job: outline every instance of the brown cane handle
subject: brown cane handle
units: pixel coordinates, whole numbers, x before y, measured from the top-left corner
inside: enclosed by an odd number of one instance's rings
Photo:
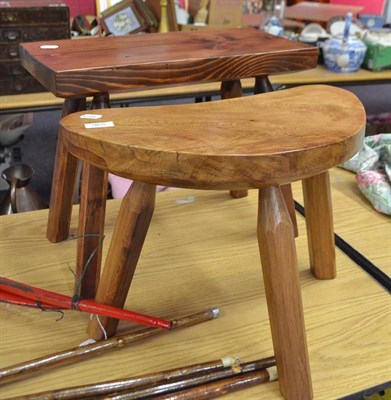
[[[16,192],[18,180],[16,177],[12,179],[10,186],[10,197],[12,213],[17,213],[16,196]]]

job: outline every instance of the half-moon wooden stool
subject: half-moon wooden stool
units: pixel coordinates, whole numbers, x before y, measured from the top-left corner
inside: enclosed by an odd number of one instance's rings
[[[258,239],[275,354],[282,395],[288,399],[306,400],[312,398],[312,391],[302,304],[292,224],[279,186],[299,180],[303,181],[311,269],[317,279],[331,279],[335,277],[335,256],[333,226],[328,170],[351,157],[361,148],[364,134],[365,114],[362,104],[353,94],[342,89],[322,85],[302,87],[259,95],[205,103],[170,106],[96,110],[88,112],[102,115],[102,119],[90,121],[80,117],[83,113],[72,114],[62,119],[59,139],[66,150],[74,156],[102,169],[135,181],[123,200],[99,285],[96,299],[100,302],[123,307],[153,212],[155,197],[155,185],[200,189],[259,189]],[[100,318],[109,336],[114,334],[118,321]],[[103,332],[94,319],[89,326],[90,335],[99,340]],[[87,123],[100,123],[99,128],[88,128]],[[82,212],[87,215],[95,211],[88,208]]]

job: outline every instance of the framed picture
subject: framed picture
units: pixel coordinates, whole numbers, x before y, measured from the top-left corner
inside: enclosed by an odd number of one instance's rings
[[[116,36],[139,32],[145,30],[147,27],[145,20],[141,15],[133,0],[124,0],[102,12],[101,15],[101,24],[106,32]]]
[[[122,1],[120,0],[96,0],[96,11],[98,16],[100,16],[102,12],[115,5]]]

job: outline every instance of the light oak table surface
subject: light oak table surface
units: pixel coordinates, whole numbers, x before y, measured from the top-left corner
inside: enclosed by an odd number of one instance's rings
[[[68,386],[79,385],[141,374],[216,359],[227,355],[238,356],[244,361],[266,357],[273,354],[256,234],[257,190],[252,190],[246,198],[232,199],[227,192],[184,190],[158,193],[155,212],[127,302],[128,309],[172,318],[217,306],[221,309],[221,316],[216,320],[182,330],[171,332],[77,364],[57,368],[30,379],[4,386],[0,392],[0,398]],[[391,373],[391,301],[388,293],[344,254],[337,249],[338,278],[330,281],[317,281],[310,275],[304,219],[298,216],[300,237],[296,240],[315,399],[334,399],[387,381]],[[73,276],[69,269],[75,267],[76,239],[51,245],[45,238],[47,210],[0,217],[0,273],[9,278],[66,294],[73,294]],[[88,315],[68,311],[62,320],[56,322],[58,314],[0,304],[0,363],[2,367],[77,346],[86,339],[85,331]],[[373,211],[353,186],[353,174],[335,168],[331,173],[336,231],[382,268],[389,268],[389,219]],[[280,398],[277,382],[272,382],[229,395],[225,399],[267,400]],[[108,201],[104,255],[107,250],[120,201]],[[120,332],[124,333],[137,327],[127,322],[120,324]],[[73,212],[72,233],[76,235],[77,212]],[[301,184],[294,184],[295,196],[300,200]]]

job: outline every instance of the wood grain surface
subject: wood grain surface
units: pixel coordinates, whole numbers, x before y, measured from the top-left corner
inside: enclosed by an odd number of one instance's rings
[[[153,185],[135,182],[122,201],[118,219],[115,228],[108,252],[107,262],[105,264],[99,286],[97,286],[96,301],[103,304],[109,304],[123,309],[136,268],[148,230],[155,206],[156,187]],[[99,321],[95,318],[90,321],[88,330],[89,336],[96,340],[102,339],[102,331],[101,326],[104,326],[108,337],[114,335],[119,321],[111,318],[100,317]]]
[[[309,362],[300,283],[297,265],[297,257],[292,223],[280,187],[267,187],[259,189],[258,220],[257,231],[263,277],[274,350],[281,391],[285,399],[309,400],[313,399],[312,383]]]
[[[348,91],[328,86],[308,86],[216,102],[180,105],[175,107],[166,106],[139,108],[99,110],[100,122],[112,121],[115,127],[107,128],[87,129],[79,112],[62,119],[60,131],[72,154],[110,172],[139,181],[167,186],[192,187],[204,189],[245,189],[259,187],[265,184],[282,184],[318,174],[351,157],[361,147],[365,123],[365,112],[359,100]]]
[[[216,320],[181,331],[172,332],[94,359],[58,369],[22,382],[1,387],[0,398],[67,386],[84,384],[130,376],[216,359],[226,355],[239,356],[245,361],[269,356],[273,353],[256,235],[257,193],[251,190],[248,197],[234,200],[225,192],[203,192],[192,190],[176,190],[157,194],[156,208],[126,305],[130,309],[170,318],[198,311],[216,305],[221,308],[221,316]],[[390,296],[374,281],[341,252],[337,251],[338,278],[328,281],[317,281],[310,273],[304,219],[297,216],[301,235],[297,240],[299,276],[301,282],[310,361],[315,400],[334,399],[388,381],[391,373],[388,355],[391,348],[390,333]],[[74,282],[69,267],[74,268],[76,241],[71,240],[51,245],[45,238],[47,210],[0,217],[0,273],[10,278],[66,294],[72,294]],[[86,339],[85,327],[89,316],[69,311],[62,320],[56,322],[59,315],[0,304],[0,363],[2,367],[76,346]],[[389,220],[373,210],[355,189],[354,174],[338,169],[330,171],[336,231],[355,245],[375,263],[389,266],[390,253]],[[277,381],[223,397],[227,399],[265,400],[281,399]],[[108,202],[106,224],[107,241],[103,251],[105,257],[120,203],[116,200]],[[71,234],[76,235],[77,214],[76,208],[72,218]],[[137,327],[129,323],[120,323],[120,333]],[[294,184],[295,199],[301,197],[301,184]],[[193,202],[187,196],[194,196]]]
[[[329,173],[326,171],[318,175],[306,179],[302,181],[303,187],[304,201],[306,212],[306,223],[311,270],[316,278],[320,279],[332,279],[336,276],[334,231],[332,207],[329,179]]]
[[[331,83],[339,84],[344,83],[350,83],[375,84],[384,81],[389,81],[389,71],[372,71],[361,69],[354,73],[337,74],[327,70],[322,66],[318,65],[316,68],[299,72],[274,75],[270,77],[271,83],[277,85],[297,85],[308,84]],[[168,97],[194,97],[212,94],[219,94],[220,83],[213,82],[207,83],[152,89],[118,93],[114,93],[110,95],[111,100],[117,102],[123,100],[136,101],[165,99]],[[49,92],[37,93],[21,95],[14,95],[0,96],[0,111],[22,108],[61,106],[64,100],[55,96]],[[254,79],[246,78],[241,81],[243,89],[250,90],[254,88]]]
[[[209,82],[254,77],[261,75],[304,70],[316,67],[318,55],[316,48],[258,31],[252,28],[181,32],[172,32],[164,34],[132,35],[102,38],[94,38],[82,41],[68,40],[49,42],[58,46],[58,49],[42,49],[43,42],[26,43],[21,46],[21,64],[51,92],[60,97],[69,97],[107,91],[112,92],[200,82]]]
[[[95,298],[100,276],[102,252],[100,244],[104,234],[104,229],[105,211],[108,186],[108,176],[107,172],[87,163],[82,163],[81,183],[78,181],[80,187],[79,232],[76,272],[76,276],[79,278],[84,275],[84,281],[79,283],[80,295],[83,298]],[[60,181],[56,179],[52,184],[52,188],[51,197],[56,198],[57,202],[51,202],[50,207],[52,209],[48,221],[48,233],[47,235],[50,241],[49,234],[56,230],[55,225],[60,226],[59,230],[65,230],[65,226],[69,228],[69,219],[66,219],[61,215],[63,210],[67,210],[72,200],[70,196],[58,198],[58,192],[64,193],[64,187],[67,183],[66,180]],[[103,93],[94,96],[91,109],[97,109],[110,108],[109,96],[108,93]],[[90,255],[96,252],[95,256],[90,260]],[[56,218],[52,218],[56,213],[61,214]],[[59,171],[55,171],[54,175],[58,175]],[[76,174],[77,178],[81,178]]]

